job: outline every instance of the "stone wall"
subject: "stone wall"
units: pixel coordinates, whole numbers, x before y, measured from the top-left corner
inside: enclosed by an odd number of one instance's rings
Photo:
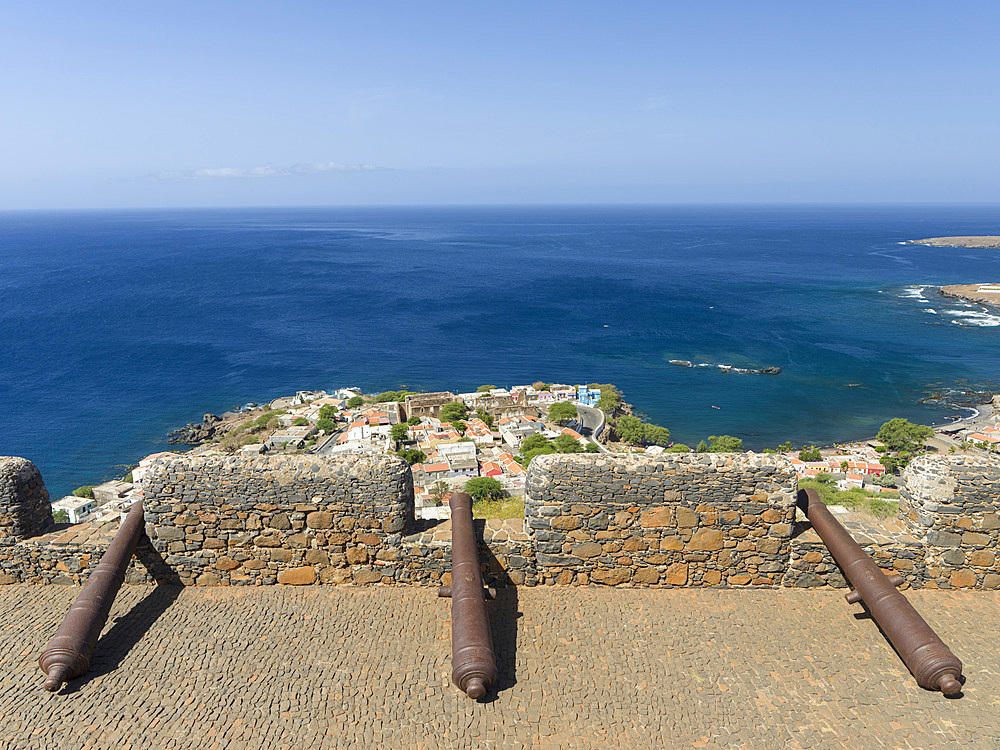
[[[524,519],[476,521],[487,585],[596,584],[634,586],[847,586],[841,571],[808,523],[795,515],[795,475],[786,459],[773,455],[731,454],[601,455],[541,455],[531,465],[527,479]],[[143,481],[147,531],[127,574],[128,583],[159,581],[191,585],[368,584],[442,585],[450,581],[450,522],[419,526],[414,522],[412,480],[407,463],[393,456],[331,458],[308,455],[254,456],[176,456],[158,458]],[[898,573],[913,587],[1000,588],[1000,460],[986,455],[919,457],[906,470],[900,517],[879,522],[856,515],[841,516],[841,522],[887,574]],[[24,459],[0,458],[5,535],[0,538],[0,583],[83,583],[117,529],[117,523],[58,526],[41,536],[23,536],[51,525],[47,494],[35,467]]]
[[[788,564],[790,539],[795,513],[796,477],[787,459],[775,455],[687,454],[608,456],[545,455],[533,460],[526,481],[525,517],[536,551],[537,574],[540,583],[587,583],[679,586],[744,585],[775,585],[781,582]]]
[[[145,497],[146,533],[165,564],[186,584],[348,583],[394,582],[401,576],[400,541],[414,521],[412,476],[406,462],[395,456],[340,457],[336,458],[305,455],[259,456],[182,456],[158,458],[140,484]]]
[[[1000,588],[1000,560],[996,554],[1000,536],[1000,461],[995,457],[977,453],[972,455],[925,456],[915,459],[904,471],[905,486],[900,491],[900,514],[909,526],[911,534],[925,545],[926,585],[945,588],[956,587]]]
[[[855,521],[837,518],[861,547],[887,575],[900,574],[907,585],[917,588],[925,587],[927,578],[923,544],[908,533],[900,522],[893,519],[881,524],[873,520]],[[848,584],[841,570],[820,538],[806,523],[802,523],[792,538],[790,564],[782,584],[792,587],[811,587],[827,585],[838,588],[846,588]]]
[[[535,585],[537,580],[534,545],[531,537],[526,531],[523,519],[474,520],[485,585],[499,587],[507,585]],[[446,522],[404,538],[402,542],[402,557],[404,569],[399,580],[406,583],[428,585],[450,585],[451,561],[451,522]]]
[[[53,521],[49,495],[38,470],[32,462],[20,457],[0,456],[0,542],[12,543],[42,533],[53,525]]]

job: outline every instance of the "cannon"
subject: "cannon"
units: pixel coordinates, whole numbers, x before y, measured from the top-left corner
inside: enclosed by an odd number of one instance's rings
[[[124,580],[125,572],[143,530],[144,517],[142,500],[137,500],[131,507],[125,519],[108,548],[93,570],[58,630],[48,643],[39,658],[39,666],[46,676],[44,687],[51,692],[57,691],[65,682],[83,675],[88,669],[96,643],[105,624],[116,596]]]
[[[945,696],[956,696],[961,690],[962,664],[901,593],[895,589],[904,582],[901,576],[887,577],[830,512],[814,489],[798,491],[797,505],[802,509],[854,589],[844,597],[850,603],[862,603],[884,633],[920,686],[932,690],[941,690]]]
[[[484,696],[498,676],[490,626],[485,601],[491,592],[484,591],[480,568],[478,548],[473,525],[471,496],[465,493],[454,493],[449,503],[452,514],[452,582],[450,587],[442,587],[438,596],[450,596],[452,600],[452,678],[454,683],[471,698],[478,699]]]

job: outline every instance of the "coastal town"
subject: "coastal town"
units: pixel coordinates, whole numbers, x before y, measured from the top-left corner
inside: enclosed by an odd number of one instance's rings
[[[359,387],[297,392],[262,405],[250,404],[220,416],[205,414],[202,424],[193,424],[174,432],[173,441],[193,445],[192,454],[310,453],[328,456],[398,454],[411,465],[417,516],[425,518],[446,518],[448,497],[472,479],[483,478],[495,497],[523,498],[526,471],[533,456],[542,453],[602,452],[659,454],[692,450],[663,438],[629,438],[617,418],[637,420],[614,386],[537,383],[506,388],[485,385],[472,392],[419,392],[398,391],[367,395]],[[891,502],[898,497],[890,461],[886,461],[886,446],[874,439],[825,447],[780,445],[765,452],[785,454],[801,480],[823,480],[842,492],[856,489]],[[162,451],[142,458],[127,476],[80,490],[53,503],[53,510],[65,521],[74,523],[116,519],[141,495],[137,483]],[[1000,452],[1000,398],[976,408],[975,415],[935,429],[921,447],[932,452],[983,451]],[[697,451],[743,450],[741,441],[724,435],[720,441],[698,444]],[[643,424],[668,436],[666,429]]]

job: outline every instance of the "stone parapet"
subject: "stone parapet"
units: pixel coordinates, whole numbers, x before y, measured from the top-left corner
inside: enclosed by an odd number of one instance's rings
[[[928,586],[994,588],[1000,587],[1000,560],[996,553],[1000,537],[1000,461],[988,455],[921,456],[912,461],[903,474],[904,484],[900,492],[900,512],[912,535],[924,544]]]
[[[663,586],[779,585],[787,568],[796,488],[796,475],[787,459],[773,455],[731,454],[667,454],[657,457],[638,455],[601,456],[589,455],[541,455],[532,462],[526,482],[525,518],[535,545],[539,583],[581,583],[658,585]]]
[[[44,485],[40,473],[32,462],[24,458],[9,456],[0,456],[0,542],[15,542],[44,532],[53,525],[53,520],[49,494]]]
[[[407,463],[396,456],[375,456],[331,458],[309,455],[271,456],[183,456],[158,458],[141,482],[146,512],[146,533],[165,564],[184,584],[255,584],[370,583],[395,581],[401,573],[399,544],[403,533],[409,530],[414,520],[412,477]]]
[[[537,581],[533,540],[526,531],[523,519],[491,519],[473,521],[479,545],[484,585],[499,587],[507,585],[535,585]],[[402,555],[404,570],[400,582],[429,585],[450,585],[451,563],[451,524],[450,520],[402,539]]]
[[[908,533],[904,525],[897,519],[888,519],[883,522],[857,518],[849,520],[842,517],[838,519],[859,545],[887,575],[900,574],[907,585],[916,588],[926,587],[927,572],[924,560],[924,545]],[[808,523],[797,524],[790,546],[791,557],[788,571],[783,580],[783,585],[798,588],[821,586],[845,588],[849,585],[841,570],[820,538]]]

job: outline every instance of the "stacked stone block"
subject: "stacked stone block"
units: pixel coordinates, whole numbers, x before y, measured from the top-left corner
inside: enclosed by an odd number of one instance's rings
[[[911,534],[925,545],[926,586],[944,588],[1000,588],[1000,559],[996,553],[1000,539],[1000,464],[995,457],[978,453],[973,455],[925,456],[915,459],[906,469],[903,476],[905,485],[900,491],[900,513],[909,526]]]
[[[49,494],[44,485],[39,471],[31,461],[20,457],[0,456],[0,541],[10,544],[45,532],[53,523]]]
[[[491,519],[475,521],[483,579],[486,586],[501,587],[508,585],[535,585],[537,580],[533,539],[526,532],[523,519]],[[401,582],[428,585],[449,585],[451,572],[451,525],[446,523],[404,538],[402,553],[405,568],[400,578]]]
[[[673,586],[779,585],[787,568],[796,488],[795,472],[786,458],[773,455],[731,454],[667,454],[657,457],[642,456],[553,455],[537,457],[531,464],[526,483],[525,517],[535,545],[537,573],[540,583]]]
[[[144,495],[147,533],[164,566],[180,577],[181,583],[205,585],[232,584],[236,585],[393,582],[401,577],[400,541],[414,520],[412,476],[406,462],[395,456],[333,458],[305,455],[273,456],[236,456],[183,456],[158,458],[141,484]]]

